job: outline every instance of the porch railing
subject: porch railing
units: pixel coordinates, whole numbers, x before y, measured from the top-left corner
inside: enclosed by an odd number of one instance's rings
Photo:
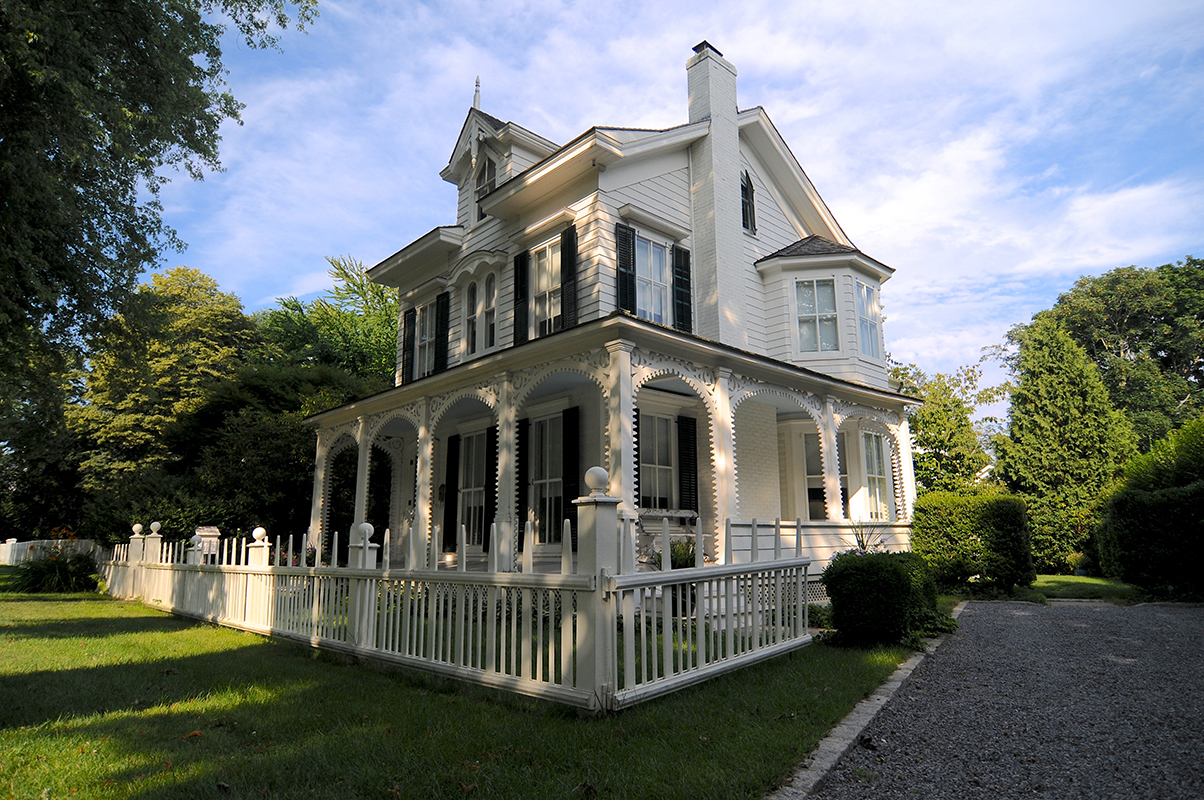
[[[364,524],[349,543],[350,567],[299,563],[290,541],[270,543],[260,528],[254,540],[225,541],[216,548],[163,543],[157,533],[132,537],[124,559],[103,565],[111,591],[183,615],[389,661],[456,678],[592,709],[618,709],[810,643],[806,599],[813,561],[796,526],[785,536],[780,526],[769,526],[776,544],[748,550],[757,560],[702,565],[702,532],[696,532],[696,566],[675,570],[667,557],[664,571],[638,571],[634,520],[617,518],[618,500],[602,493],[609,479],[593,470],[586,477],[593,494],[578,501],[578,549],[574,560],[566,522],[560,574],[532,572],[531,547],[525,547],[520,572],[497,572],[497,552],[490,553],[488,571],[466,571],[462,557],[454,569],[438,569],[437,552],[411,543],[406,561],[418,569],[376,569],[379,546],[371,542],[372,527]],[[737,553],[742,526],[731,525],[727,553]],[[498,536],[495,528],[490,539],[496,552]],[[668,551],[667,529],[660,546]]]

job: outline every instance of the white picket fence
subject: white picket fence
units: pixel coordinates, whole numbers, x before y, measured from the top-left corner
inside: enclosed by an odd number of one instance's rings
[[[9,539],[0,544],[0,565],[15,566],[35,557],[39,550],[45,550],[53,548],[60,548],[69,554],[82,553],[92,553],[97,549],[93,540],[79,539],[44,540],[20,541]]]
[[[532,572],[531,547],[524,548],[520,572],[467,571],[462,534],[457,567],[438,569],[437,550],[409,545],[406,561],[417,569],[376,569],[378,546],[362,536],[352,539],[350,567],[303,563],[306,555],[277,538],[274,548],[258,530],[259,540],[225,540],[216,548],[163,543],[157,533],[132,539],[124,558],[104,565],[110,592],[181,614],[248,630],[389,661],[443,675],[591,709],[618,709],[810,643],[806,600],[813,561],[794,525],[785,536],[781,525],[748,527],[757,532],[742,563],[703,564],[702,533],[696,533],[697,562],[693,568],[640,571],[633,522],[616,518],[617,500],[603,495],[599,486],[591,497],[579,499],[579,549],[574,559],[566,522],[560,574]],[[737,553],[742,525],[732,524],[726,530],[726,553]],[[669,539],[667,527],[659,546],[667,552]]]

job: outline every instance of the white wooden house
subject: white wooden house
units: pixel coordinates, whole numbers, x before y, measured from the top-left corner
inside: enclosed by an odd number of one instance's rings
[[[858,250],[832,215],[762,107],[738,110],[735,67],[704,41],[688,61],[688,121],[663,131],[595,126],[562,146],[472,105],[441,176],[458,189],[457,218],[410,243],[368,271],[373,280],[398,289],[401,305],[395,388],[320,414],[310,537],[363,521],[392,532],[393,563],[404,560],[404,530],[453,554],[460,525],[467,530],[470,568],[483,562],[495,521],[504,569],[514,568],[526,520],[534,523],[534,561],[560,563],[561,519],[572,519],[586,469],[603,465],[621,515],[637,519],[644,530],[701,522],[713,552],[724,547],[723,520],[802,520],[809,530],[848,531],[848,519],[906,523],[912,511],[914,484],[905,399],[889,384],[879,291],[894,270]]]

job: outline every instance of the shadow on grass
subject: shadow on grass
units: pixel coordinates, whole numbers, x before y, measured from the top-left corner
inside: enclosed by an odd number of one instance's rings
[[[100,620],[96,623],[148,622],[113,635],[100,623],[94,635],[59,636],[59,626],[41,621],[22,626],[45,635],[0,643],[0,671],[22,670],[0,679],[0,769],[13,783],[15,796],[59,796],[167,798],[288,797],[538,798],[549,797],[761,797],[858,701],[870,693],[906,654],[900,651],[848,652],[825,647],[807,648],[613,715],[585,717],[565,707],[381,664],[357,660],[123,605],[114,614],[147,613],[148,618]]]

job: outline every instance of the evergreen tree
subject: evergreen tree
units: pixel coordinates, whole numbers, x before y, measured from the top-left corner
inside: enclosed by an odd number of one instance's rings
[[[1007,434],[996,437],[996,473],[1012,491],[1023,496],[1028,504],[1033,538],[1033,556],[1039,571],[1063,572],[1067,569],[1066,556],[1083,548],[1107,489],[1116,481],[1126,460],[1135,453],[1135,438],[1127,419],[1114,408],[1096,367],[1050,314],[1041,312],[1028,326],[1018,326],[1008,335],[1011,343],[1019,347],[1010,362],[1014,377]]]

